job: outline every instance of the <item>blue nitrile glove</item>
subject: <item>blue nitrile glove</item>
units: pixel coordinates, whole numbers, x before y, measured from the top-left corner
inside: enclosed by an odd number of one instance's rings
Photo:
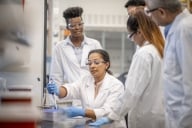
[[[110,119],[106,117],[103,117],[99,119],[92,123],[89,123],[90,126],[98,126],[96,127],[101,126],[105,124],[108,124],[112,122],[112,120],[110,120]]]
[[[64,113],[67,114],[68,117],[84,116],[83,117],[85,116],[85,110],[81,108],[77,107],[72,107],[74,106],[70,107],[64,109]]]
[[[56,94],[58,97],[59,93],[59,87],[54,83],[48,83],[47,85],[47,89],[50,95],[51,94]]]

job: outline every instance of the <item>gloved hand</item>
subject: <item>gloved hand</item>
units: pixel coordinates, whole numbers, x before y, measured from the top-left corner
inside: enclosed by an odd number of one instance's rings
[[[47,89],[50,95],[51,94],[56,94],[58,97],[59,93],[59,87],[54,83],[48,83],[47,85]]]
[[[112,120],[110,120],[110,119],[106,117],[103,117],[99,119],[92,123],[89,123],[90,126],[98,126],[96,127],[101,126],[105,124],[108,124],[112,122]]]
[[[81,116],[85,116],[85,110],[81,108],[77,107],[69,107],[64,109],[64,113],[67,114],[68,117],[72,117]]]

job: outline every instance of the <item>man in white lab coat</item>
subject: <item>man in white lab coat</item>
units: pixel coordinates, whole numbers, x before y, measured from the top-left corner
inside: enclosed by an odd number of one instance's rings
[[[128,16],[132,10],[136,7],[144,7],[145,5],[145,1],[143,0],[128,0],[124,6],[127,10]]]
[[[65,83],[70,83],[76,81],[81,77],[88,73],[89,73],[88,68],[86,65],[87,57],[90,50],[94,49],[98,49],[102,48],[100,44],[101,43],[96,40],[91,38],[86,37],[84,33],[83,34],[84,24],[82,17],[83,9],[80,7],[71,7],[66,9],[63,13],[63,17],[65,18],[67,28],[70,32],[71,34],[64,40],[63,40],[56,45],[54,51],[52,58],[51,69],[50,75],[50,79],[54,80],[54,82],[58,85],[62,85]]]
[[[192,57],[191,59],[192,51],[192,16],[187,9],[182,10],[182,6],[179,0],[145,0],[148,8],[147,12],[151,15],[152,19],[158,24],[165,27],[165,36],[166,40],[164,54],[164,72],[163,70],[164,85],[166,112],[166,122],[168,128],[192,128],[192,70],[191,72],[192,66]]]
[[[61,85],[65,82],[71,83],[77,80],[83,75],[87,73],[88,73],[88,67],[85,65],[89,51],[93,49],[97,49],[102,47],[101,46],[100,44],[97,40],[86,37],[83,32],[83,25],[84,25],[82,17],[83,9],[80,7],[70,7],[64,11],[63,15],[66,21],[67,27],[71,34],[64,40],[57,44],[55,47],[52,59],[51,70],[50,78],[52,78],[56,84]]]

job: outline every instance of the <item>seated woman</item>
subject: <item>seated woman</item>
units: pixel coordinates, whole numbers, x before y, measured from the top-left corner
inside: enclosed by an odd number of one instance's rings
[[[109,71],[110,65],[110,59],[109,54],[104,50],[100,49],[96,49],[89,52],[88,57],[87,66],[88,64],[89,68],[91,74],[84,77],[79,81],[72,83],[66,84],[59,87],[55,84],[48,84],[47,87],[49,93],[52,94],[56,94],[59,98],[74,99],[80,99],[82,103],[82,108],[75,107],[71,107],[64,109],[68,116],[71,117],[80,116],[87,117],[91,118],[95,120],[99,118],[103,117],[109,114],[112,108],[112,104],[116,104],[113,102],[116,102],[116,98],[120,96],[124,91],[124,86],[118,79],[111,75],[111,72]],[[125,120],[123,119],[114,123],[118,127],[124,128],[126,127]]]

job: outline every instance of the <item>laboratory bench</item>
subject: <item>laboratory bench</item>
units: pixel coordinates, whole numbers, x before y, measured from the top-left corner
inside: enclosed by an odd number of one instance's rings
[[[43,118],[39,124],[40,127],[43,128],[113,128],[112,124],[107,124],[100,127],[89,126],[88,124],[93,121],[89,118],[80,117],[68,118],[65,114],[53,109],[44,109],[43,111],[42,109],[43,117]]]
[[[75,119],[70,119],[62,121],[49,121],[43,120],[38,124],[38,128],[113,128],[111,124],[107,124],[100,127],[89,126],[88,124],[90,121],[91,120],[84,121],[87,119],[83,118],[81,119],[77,119],[73,118]]]
[[[66,107],[71,104],[67,102],[69,104],[64,104],[64,106],[59,104],[58,105],[58,109],[54,109],[54,105],[50,106],[51,105],[44,105],[37,107],[33,102],[33,94],[32,92],[27,90],[23,91],[19,90],[20,91],[16,90],[12,91],[0,92],[0,127],[3,128],[55,128],[97,128],[95,127],[87,125],[91,122],[90,118],[77,117],[73,118],[69,118],[62,112],[60,108]],[[113,128],[112,124],[108,124],[101,127],[99,128]]]
[[[33,106],[29,104],[23,103],[15,104],[17,103],[11,104],[13,103],[5,103],[2,105],[1,103],[0,108],[0,127],[3,128],[49,128],[113,128],[112,124],[108,124],[100,127],[96,127],[90,126],[87,124],[92,121],[90,120],[92,119],[80,117],[73,118],[69,118],[62,113],[57,111],[58,110],[49,110],[41,109],[37,107]]]

